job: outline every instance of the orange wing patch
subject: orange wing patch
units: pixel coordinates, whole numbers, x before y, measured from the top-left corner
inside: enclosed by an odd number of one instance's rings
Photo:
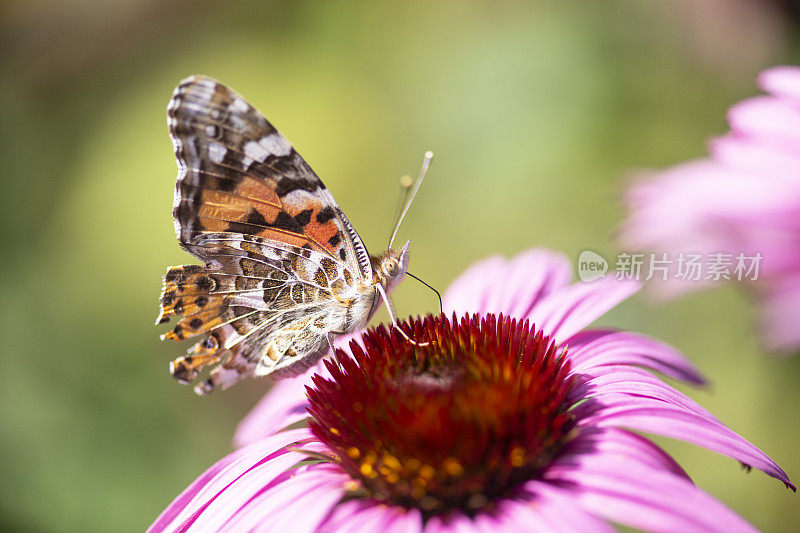
[[[306,244],[339,260],[339,248],[342,242],[341,231],[336,222],[335,212],[333,208],[312,197],[304,198],[303,202],[283,204],[271,183],[248,177],[231,192],[203,189],[197,217],[202,222],[202,232],[231,232],[252,235],[301,247]]]

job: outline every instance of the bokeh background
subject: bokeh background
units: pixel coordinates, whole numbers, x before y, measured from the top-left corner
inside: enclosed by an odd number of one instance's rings
[[[707,138],[725,131],[724,111],[734,102],[757,93],[754,75],[771,64],[800,63],[800,21],[795,3],[737,0],[465,2],[270,2],[41,0],[3,3],[0,9],[0,353],[0,529],[18,531],[141,531],[195,477],[230,450],[234,427],[270,384],[254,380],[204,399],[172,381],[166,363],[185,347],[159,342],[155,319],[162,275],[168,265],[195,262],[176,245],[170,211],[176,169],[165,123],[165,108],[175,84],[188,74],[203,73],[228,83],[266,114],[312,164],[373,251],[385,246],[398,197],[398,177],[416,172],[425,149],[436,151],[436,161],[399,235],[413,240],[412,271],[441,289],[470,263],[493,253],[509,255],[533,246],[550,246],[574,258],[587,247],[613,258],[613,233],[624,215],[619,198],[635,169],[661,167],[703,155]],[[711,377],[712,387],[689,393],[781,464],[796,483],[800,479],[799,358],[781,358],[762,353],[752,329],[753,308],[736,287],[724,287],[660,306],[639,295],[603,319],[604,323],[653,334],[684,350]],[[760,472],[746,473],[736,462],[695,447],[658,439],[702,486],[764,531],[795,531],[800,521],[800,499]],[[396,307],[402,316],[436,309],[435,296],[411,280],[397,290]]]

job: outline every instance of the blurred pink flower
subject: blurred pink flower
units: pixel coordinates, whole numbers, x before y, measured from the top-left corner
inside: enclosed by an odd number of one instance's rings
[[[348,353],[337,349],[337,361],[317,366],[319,372],[280,382],[242,423],[235,438],[241,447],[207,470],[166,508],[149,531],[429,531],[613,531],[609,521],[651,531],[754,531],[744,520],[694,485],[676,462],[654,443],[630,430],[638,430],[684,440],[726,455],[778,479],[794,490],[786,474],[760,450],[722,424],[710,413],[648,371],[653,370],[682,381],[701,385],[703,377],[679,352],[653,339],[626,331],[582,329],[636,291],[639,284],[608,279],[570,285],[570,264],[564,256],[534,249],[509,261],[497,256],[474,265],[451,285],[444,298],[447,313],[459,312],[464,318],[430,317],[403,323],[406,332],[429,346],[415,346],[382,327],[353,340]],[[295,427],[311,413],[309,428]]]
[[[761,327],[767,347],[772,350],[795,350],[800,348],[800,223],[800,67],[781,66],[770,69],[760,74],[759,85],[770,94],[749,99],[732,106],[727,118],[732,131],[710,143],[711,157],[675,166],[633,186],[627,193],[626,202],[630,213],[620,232],[621,242],[626,248],[665,253],[673,259],[681,253],[726,254],[735,262],[738,255],[743,253],[749,257],[761,254],[758,279],[749,283],[761,307]],[[671,280],[660,288],[663,296],[674,296],[683,292],[708,287],[710,283]]]

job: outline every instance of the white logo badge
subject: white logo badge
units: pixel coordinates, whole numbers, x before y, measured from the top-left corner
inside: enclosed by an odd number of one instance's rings
[[[603,277],[608,270],[608,262],[601,256],[595,252],[590,250],[584,250],[579,254],[577,269],[579,279],[584,282],[590,282]]]

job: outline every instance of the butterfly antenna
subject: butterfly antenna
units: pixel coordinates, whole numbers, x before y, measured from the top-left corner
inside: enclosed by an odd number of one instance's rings
[[[399,184],[401,188],[401,194],[399,195],[392,227],[392,232],[396,226],[397,227],[403,207],[409,195],[413,182],[412,176],[404,175],[400,179]]]
[[[420,278],[414,275],[407,271],[406,274],[424,285],[433,291],[437,296],[439,302],[440,312],[441,315],[444,315],[443,311],[442,298],[438,290],[424,281]]]
[[[387,246],[387,250],[391,249],[392,244],[401,224],[403,219],[408,211],[418,191],[430,165],[434,154],[430,151],[427,151],[422,165],[420,173],[404,207],[396,222]]]

